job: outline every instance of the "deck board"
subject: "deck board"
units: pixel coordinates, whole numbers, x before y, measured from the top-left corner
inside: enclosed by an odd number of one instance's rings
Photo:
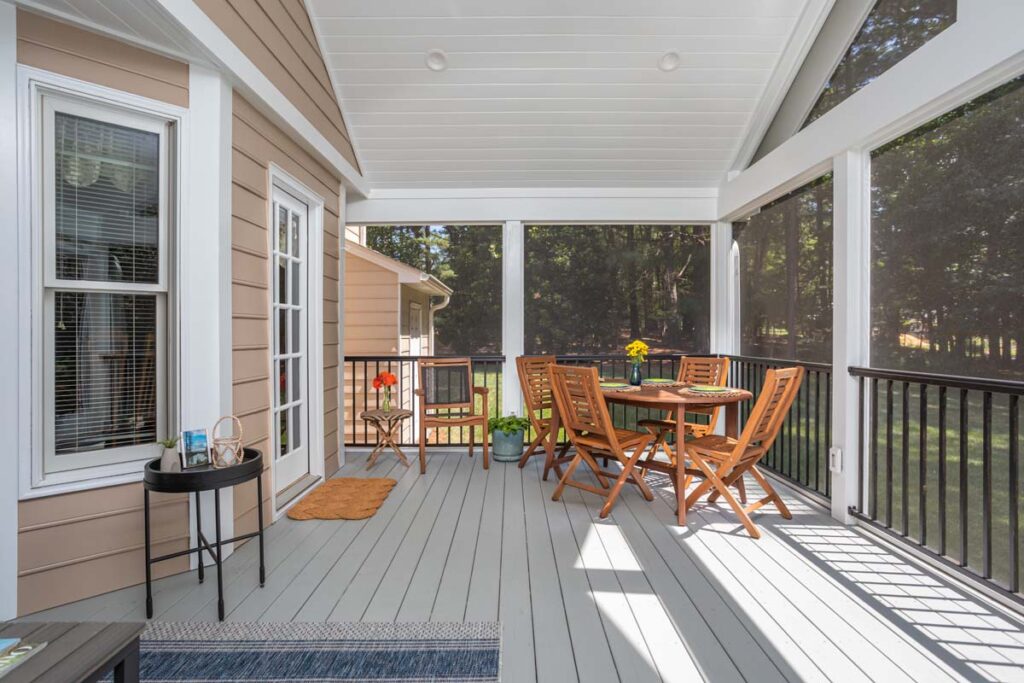
[[[673,497],[665,482],[652,475],[657,500],[648,502],[629,486],[608,520],[599,519],[600,498],[570,488],[559,502],[550,500],[556,482],[542,481],[539,457],[523,470],[496,461],[487,471],[460,451],[431,453],[425,477],[386,458],[368,473],[361,453],[352,453],[340,476],[394,476],[399,482],[373,518],[357,521],[278,521],[267,530],[267,584],[258,588],[256,543],[243,544],[224,564],[228,619],[242,621],[425,621],[500,620],[503,627],[503,672],[505,681],[786,680],[1024,680],[1024,620],[959,583],[907,557],[862,531],[834,523],[825,511],[783,490],[795,518],[786,521],[771,511],[755,517],[764,532],[761,540],[749,539],[724,505],[698,505],[684,530],[674,525]],[[213,620],[216,614],[216,575],[211,567],[202,586],[191,571],[153,584],[158,620]],[[144,618],[144,588],[136,586],[30,616],[48,620],[131,620]]]

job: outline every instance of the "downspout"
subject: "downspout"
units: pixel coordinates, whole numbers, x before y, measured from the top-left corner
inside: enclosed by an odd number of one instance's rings
[[[428,324],[430,336],[430,347],[429,351],[431,355],[435,354],[434,316],[435,313],[447,307],[450,304],[451,294],[443,294],[439,304],[431,304],[428,309]]]

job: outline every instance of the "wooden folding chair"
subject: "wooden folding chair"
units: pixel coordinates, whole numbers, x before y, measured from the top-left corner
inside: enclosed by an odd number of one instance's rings
[[[782,499],[756,465],[771,447],[777,436],[800,387],[804,372],[802,367],[768,370],[763,388],[738,439],[710,434],[682,444],[686,456],[696,465],[695,469],[687,468],[685,473],[705,478],[681,503],[688,508],[710,490],[709,503],[722,496],[738,516],[752,538],[760,538],[760,532],[748,515],[771,501],[785,519],[793,517]],[[744,477],[748,471],[768,495],[745,507],[734,498],[729,488]],[[685,484],[681,491],[677,491],[677,500],[685,493]]]
[[[728,378],[729,358],[703,357],[682,357],[676,381],[684,383],[720,386],[725,386]],[[675,450],[667,442],[668,436],[676,431],[675,417],[667,413],[662,419],[646,419],[638,421],[639,426],[654,434],[655,438],[644,461],[654,460],[659,448],[664,450],[672,465],[676,464]],[[692,422],[684,422],[685,433],[700,437],[713,433],[721,409],[720,405],[712,407],[694,407],[686,411],[690,413],[709,416],[707,424]]]
[[[597,368],[550,365],[548,369],[552,390],[562,424],[576,452],[556,488],[552,499],[558,501],[566,486],[572,486],[607,498],[600,512],[601,519],[607,517],[624,484],[628,482],[637,486],[648,501],[653,500],[653,494],[640,476],[635,472],[634,467],[653,437],[652,434],[614,428],[601,388]],[[594,473],[602,489],[571,478],[581,463],[586,463]],[[601,469],[594,457],[616,458],[622,466],[621,472],[617,473]],[[615,480],[609,489],[608,480],[612,478]],[[626,456],[626,450],[632,450],[632,456]]]
[[[415,391],[418,400],[419,440],[419,455],[421,474],[426,472],[426,434],[428,428],[469,427],[469,457],[473,455],[476,426],[481,426],[483,434],[482,444],[484,469],[489,469],[488,398],[489,388],[473,386],[471,360],[467,358],[419,359],[420,386]],[[482,396],[482,408],[480,414],[475,411],[475,395]]]
[[[546,482],[550,470],[553,469],[558,477],[562,476],[560,465],[572,459],[566,456],[570,443],[564,444],[556,456],[557,434],[551,434],[551,413],[553,402],[548,366],[556,364],[556,356],[521,356],[516,359],[517,370],[527,414],[536,435],[519,461],[518,466],[522,469],[537,449],[543,447],[546,454],[543,478]]]

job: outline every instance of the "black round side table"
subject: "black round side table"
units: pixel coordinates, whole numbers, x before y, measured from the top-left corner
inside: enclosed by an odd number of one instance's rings
[[[147,462],[144,473],[144,504],[146,583],[146,608],[147,618],[152,618],[153,608],[151,585],[151,566],[158,562],[198,552],[198,577],[201,584],[204,580],[203,550],[207,551],[217,566],[218,594],[218,613],[220,621],[224,619],[224,608],[221,548],[223,544],[236,542],[258,536],[260,565],[259,574],[259,583],[261,587],[265,584],[262,482],[262,453],[256,449],[244,448],[242,463],[219,469],[208,465],[171,472],[160,471],[160,458]],[[150,511],[150,491],[164,493],[195,493],[196,528],[199,545],[188,549],[151,558]],[[221,539],[220,506],[220,489],[244,483],[254,479],[257,483],[258,531],[225,539]],[[210,544],[202,532],[201,517],[200,492],[214,490],[216,541]]]

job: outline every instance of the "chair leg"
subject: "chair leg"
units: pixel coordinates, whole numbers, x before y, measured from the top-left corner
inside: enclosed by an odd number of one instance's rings
[[[583,451],[577,448],[577,454],[570,462],[568,467],[561,477],[552,497],[552,501],[558,501],[572,475],[579,465],[583,460]]]
[[[600,511],[600,518],[606,518],[610,512],[623,486],[630,480],[638,485],[646,500],[650,501],[654,498],[653,494],[647,486],[642,477],[636,476],[634,469],[637,462],[646,449],[646,444],[640,444],[634,450],[632,457],[623,463],[623,470],[609,491],[606,502]]]
[[[763,474],[759,470],[755,464],[749,468],[752,475],[766,492],[781,514],[786,519],[792,519],[792,515],[782,499],[774,488]]]
[[[489,433],[487,421],[485,416],[482,426],[483,436],[482,442],[483,460],[483,467],[485,470],[489,469],[490,458],[489,457]]]
[[[752,538],[757,539],[761,537],[760,531],[750,518],[743,506],[736,500],[718,472],[714,470],[699,456],[691,453],[691,458],[702,472],[706,478],[702,485],[709,484],[730,506]],[[718,469],[722,471],[727,463]],[[691,502],[688,497],[687,502]]]
[[[524,467],[536,449],[540,446],[544,439],[545,434],[539,434],[529,445],[526,451],[519,461],[518,465],[519,469]]]
[[[426,470],[426,428],[424,425],[421,417],[421,426],[419,436],[419,454],[420,470],[421,474],[425,474]]]
[[[743,475],[746,471],[748,467],[737,466],[724,480],[727,486],[734,486],[737,490],[740,496],[740,500],[743,504],[747,504],[747,499]],[[712,492],[708,498],[708,502],[715,502],[718,497],[718,492]]]
[[[475,428],[472,424],[469,427],[469,442],[468,455],[471,459],[473,456],[474,445],[475,439]]]

